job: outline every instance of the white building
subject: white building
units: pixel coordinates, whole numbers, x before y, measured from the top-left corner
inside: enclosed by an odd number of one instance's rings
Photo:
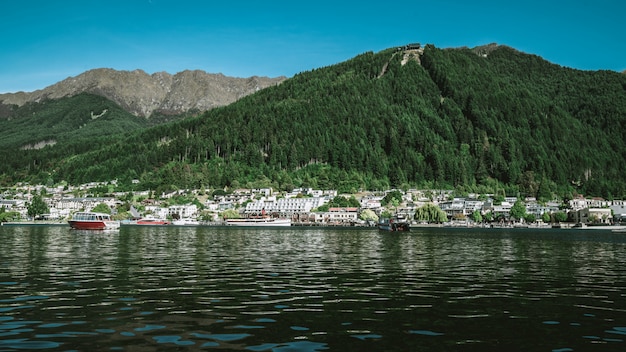
[[[173,205],[168,208],[168,215],[171,217],[175,217],[177,216],[182,219],[185,218],[193,218],[197,217],[198,210],[196,204],[189,204],[187,205]]]
[[[513,205],[512,203],[507,201],[503,201],[500,205],[493,205],[492,208],[492,213],[494,217],[495,218],[500,215],[504,215],[506,217],[504,218],[509,218],[510,214],[510,211]]]
[[[592,198],[584,198],[582,195],[576,198],[569,201],[569,204],[572,209],[576,211],[581,210],[585,208],[605,208],[615,203],[614,202],[608,201],[598,197]]]
[[[337,196],[337,190],[315,190],[311,188],[294,188],[291,192],[286,194],[284,198],[295,198],[301,195],[309,196],[315,198],[328,197],[332,198]]]
[[[454,198],[453,200],[449,201],[440,202],[438,206],[439,206],[441,210],[445,212],[448,218],[453,218],[456,216],[465,216],[465,199],[461,198]]]
[[[52,208],[63,209],[71,210],[71,212],[84,210],[85,211],[89,211],[98,205],[102,203],[106,204],[109,208],[114,209],[116,205],[116,199],[108,197],[87,197],[85,198],[63,198],[54,202],[48,205]]]
[[[469,216],[475,212],[473,211],[481,211],[484,203],[485,202],[474,199],[467,199],[466,201],[465,199],[464,210],[464,215]]]
[[[309,221],[313,221],[319,223],[332,223],[330,224],[353,223],[358,220],[358,208],[330,208],[328,212],[317,212],[309,214]]]
[[[383,197],[364,197],[360,200],[360,204],[361,208],[366,209],[380,209],[382,206],[381,202],[382,198]]]
[[[358,218],[358,208],[330,208],[328,212],[326,212],[329,223],[330,222],[347,223],[345,222],[351,223],[355,222]]]
[[[17,212],[21,214],[19,215],[23,218],[27,217],[27,207],[25,201],[22,199],[14,199],[10,200],[4,199],[0,199],[0,208],[4,207],[5,211],[9,212]]]
[[[303,198],[293,198],[271,199],[263,199],[251,202],[246,205],[245,214],[259,214],[264,211],[266,214],[277,213],[285,216],[289,216],[296,213],[305,213],[326,203],[326,199],[321,197],[307,197]]]
[[[25,201],[20,199],[13,199],[9,200],[5,199],[0,199],[0,208],[4,207],[6,211],[18,211],[18,209],[26,208],[25,207]]]
[[[163,208],[159,206],[153,205],[149,205],[145,207],[145,212],[148,214],[153,214],[151,215],[155,218],[164,219],[169,215],[169,209],[167,208]]]
[[[219,210],[219,205],[218,203],[214,201],[209,199],[210,200],[205,201],[204,205],[206,209],[207,210],[211,211],[216,212]]]
[[[559,210],[558,207],[550,204],[543,205],[535,201],[531,201],[531,202],[526,203],[526,213],[534,215],[536,219],[540,219],[541,218],[543,214],[548,213],[548,214],[556,212]]]

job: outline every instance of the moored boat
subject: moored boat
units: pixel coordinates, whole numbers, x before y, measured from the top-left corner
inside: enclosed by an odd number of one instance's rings
[[[196,226],[200,225],[199,221],[192,219],[186,218],[182,218],[184,219],[180,219],[174,220],[172,221],[172,225],[181,226]]]
[[[395,217],[390,219],[381,219],[378,224],[378,229],[382,231],[401,232],[405,232],[410,231],[410,227],[408,222],[402,220]]]
[[[69,224],[72,229],[85,230],[100,230],[119,229],[120,225],[120,221],[112,220],[110,215],[105,213],[91,212],[78,212],[73,215],[72,219],[68,221]]]
[[[226,224],[230,226],[247,226],[252,227],[265,226],[269,227],[280,226],[291,226],[291,219],[285,218],[274,218],[262,217],[260,218],[252,218],[230,219],[226,219]]]
[[[150,217],[145,217],[147,218],[141,218],[137,220],[136,220],[135,224],[138,225],[168,225],[172,223],[169,220]]]

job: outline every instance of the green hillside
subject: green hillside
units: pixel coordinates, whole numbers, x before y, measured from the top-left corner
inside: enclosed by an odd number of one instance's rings
[[[96,144],[86,152],[76,150],[69,154],[54,152],[59,146],[44,148],[38,153],[20,155],[12,169],[2,168],[6,180],[15,180],[15,175],[44,175],[73,183],[118,178],[128,183],[130,179],[141,179],[141,188],[164,189],[191,187],[254,186],[267,185],[287,189],[298,185],[354,191],[360,188],[375,189],[404,186],[453,187],[468,191],[504,191],[547,198],[554,194],[565,196],[573,192],[610,197],[626,197],[626,75],[607,71],[579,71],[551,64],[536,56],[521,53],[506,47],[443,50],[427,45],[419,60],[406,60],[405,53],[394,48],[377,53],[365,53],[343,63],[299,74],[277,86],[263,90],[226,107],[212,110],[198,117],[158,126],[103,144]]]
[[[102,97],[88,94],[81,94],[73,97],[28,104],[20,107],[3,105],[4,109],[0,122],[2,126],[0,133],[0,148],[7,153],[0,153],[0,182],[7,183],[36,179],[52,173],[58,162],[73,155],[83,153],[110,144],[112,140],[147,127],[147,121],[130,114],[114,103]]]
[[[0,148],[21,147],[43,141],[55,141],[59,143],[69,142],[81,138],[96,138],[144,128],[147,126],[146,119],[135,117],[107,99],[102,97],[85,93],[73,97],[28,104],[20,107],[15,107],[1,119],[2,125]]]

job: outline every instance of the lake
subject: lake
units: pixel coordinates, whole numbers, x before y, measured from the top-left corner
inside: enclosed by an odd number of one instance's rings
[[[408,233],[382,233],[375,229],[305,228],[246,229],[222,227],[123,227],[117,232],[77,231],[61,226],[1,226],[0,231],[0,351],[40,349],[58,351],[248,350],[253,351],[622,351],[626,350],[626,235],[596,230],[467,229],[421,228]]]

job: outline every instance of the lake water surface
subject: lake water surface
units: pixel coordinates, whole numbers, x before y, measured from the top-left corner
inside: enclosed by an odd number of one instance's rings
[[[374,229],[320,229],[316,228],[248,229],[211,227],[123,227],[117,232],[84,232],[58,226],[4,226],[0,228],[0,351],[43,349],[57,351],[243,350],[259,351],[626,351],[626,234],[589,230],[415,229],[408,233],[380,233]]]

